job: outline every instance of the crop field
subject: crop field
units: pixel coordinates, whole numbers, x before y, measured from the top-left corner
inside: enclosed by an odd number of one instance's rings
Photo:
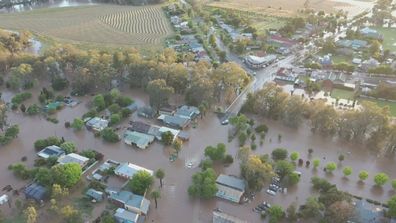
[[[297,10],[304,9],[304,4],[306,0],[249,0],[224,0],[220,1],[214,1],[208,5],[215,7],[232,9],[246,11],[250,11],[263,14],[284,17],[288,17],[293,16],[297,14]],[[323,10],[327,12],[332,12],[336,11],[338,7],[348,6],[348,4],[329,0],[311,0],[308,8],[312,8],[316,10]]]
[[[76,43],[96,45],[117,46],[130,46],[139,47],[143,46],[150,47],[159,47],[165,38],[173,32],[160,6],[151,6],[141,7],[127,6],[105,5],[90,6],[61,8],[56,8],[40,9],[28,12],[5,14],[0,14],[0,28],[15,30],[28,30],[34,33],[51,37],[62,41]]]

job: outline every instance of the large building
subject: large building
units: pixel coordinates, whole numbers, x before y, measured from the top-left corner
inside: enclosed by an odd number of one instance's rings
[[[227,175],[220,174],[216,180],[216,185],[218,189],[216,196],[233,202],[239,203],[241,199],[241,198],[245,192],[245,181],[236,177]]]
[[[255,56],[251,55],[250,55],[245,58],[245,62],[249,67],[258,69],[261,68],[262,68],[268,65],[274,61],[276,60],[277,56],[275,55],[269,55],[262,57]]]

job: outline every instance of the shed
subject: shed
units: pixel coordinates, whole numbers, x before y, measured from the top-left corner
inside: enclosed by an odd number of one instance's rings
[[[165,124],[171,127],[175,128],[182,129],[188,126],[190,122],[190,120],[189,118],[176,115],[174,116],[165,115],[161,115],[157,118],[160,120]]]

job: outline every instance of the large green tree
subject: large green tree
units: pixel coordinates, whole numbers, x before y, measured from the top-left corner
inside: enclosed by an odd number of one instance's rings
[[[147,91],[149,95],[150,99],[150,105],[154,107],[157,111],[163,106],[167,105],[170,95],[174,93],[174,88],[167,85],[166,81],[163,79],[157,79],[159,80],[154,80],[149,82],[147,86]]]
[[[128,186],[132,191],[132,192],[136,194],[143,195],[151,186],[154,180],[153,176],[148,172],[143,170],[140,170],[133,175],[132,179],[128,182]]]
[[[213,169],[209,168],[207,168],[207,169],[201,172],[195,173],[192,177],[192,184],[188,189],[189,196],[202,198],[206,199],[214,197],[216,193],[218,190],[216,184],[216,174]]]
[[[75,163],[66,163],[68,164],[60,165],[56,165],[51,168],[51,171],[54,183],[61,185],[63,187],[71,188],[72,187],[80,180],[82,172],[81,166],[79,164]]]

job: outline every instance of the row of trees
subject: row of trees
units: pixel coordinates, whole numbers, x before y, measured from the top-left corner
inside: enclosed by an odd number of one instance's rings
[[[390,116],[388,107],[381,108],[371,102],[362,103],[361,109],[349,111],[338,112],[331,106],[327,105],[323,102],[319,100],[308,102],[299,96],[291,96],[283,91],[282,88],[273,84],[268,84],[261,90],[253,94],[249,95],[247,101],[243,107],[243,111],[259,114],[265,117],[277,120],[281,120],[285,125],[296,128],[300,126],[306,118],[312,130],[312,131],[327,136],[338,136],[339,139],[366,144],[370,148],[378,152],[386,153],[384,152],[396,153],[396,126],[390,123]]]

